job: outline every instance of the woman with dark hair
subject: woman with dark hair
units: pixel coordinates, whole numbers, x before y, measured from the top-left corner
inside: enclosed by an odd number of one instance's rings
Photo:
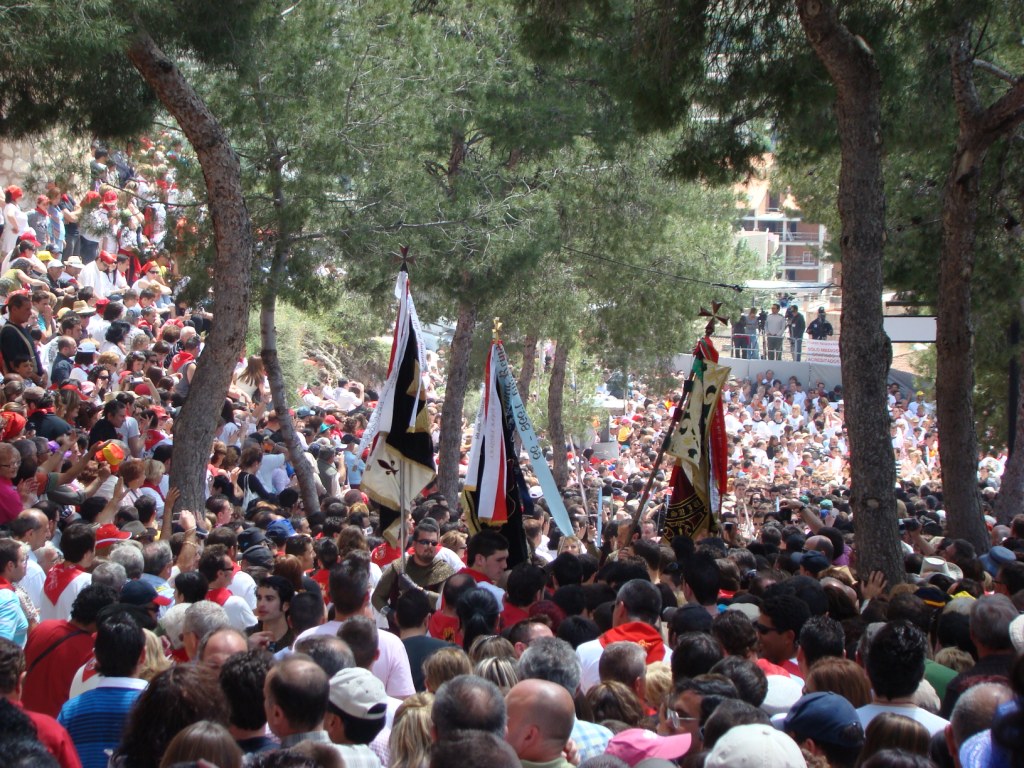
[[[248,513],[248,506],[255,500],[262,500],[277,504],[277,496],[265,488],[257,476],[263,457],[263,452],[260,445],[247,445],[242,451],[239,460],[240,471],[235,480],[236,488],[233,496],[241,500],[242,514]]]
[[[216,678],[196,666],[182,665],[173,667],[156,676],[137,700],[127,723],[122,741],[111,760],[110,765],[116,768],[158,768],[165,751],[174,737],[187,726],[204,720],[225,725],[228,721],[228,707]]]
[[[123,362],[125,358],[127,335],[130,330],[130,325],[118,320],[114,320],[107,329],[104,336],[104,341],[100,348],[100,354],[111,353],[117,356],[119,363]]]
[[[103,403],[106,394],[112,390],[111,380],[113,375],[109,367],[98,365],[88,371],[87,379],[96,386],[91,399],[97,403]]]
[[[463,594],[459,600],[456,608],[463,634],[463,648],[468,651],[474,639],[482,635],[494,635],[498,633],[499,608],[496,598],[487,590],[480,588],[474,588]]]
[[[123,391],[129,390],[133,390],[137,383],[144,378],[143,369],[146,362],[146,353],[141,351],[133,351],[124,360],[125,368],[118,375],[119,389]],[[131,384],[134,379],[136,384]]]

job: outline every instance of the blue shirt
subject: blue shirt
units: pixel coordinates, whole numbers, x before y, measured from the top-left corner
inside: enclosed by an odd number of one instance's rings
[[[70,700],[63,705],[57,719],[69,733],[75,745],[83,768],[106,768],[109,758],[106,750],[114,751],[121,741],[125,723],[132,707],[147,685],[146,681],[137,678],[109,677],[100,681],[96,687]]]
[[[15,591],[6,588],[0,590],[0,636],[11,641],[24,648],[27,642],[28,626],[28,621],[21,606],[20,601]]]
[[[365,467],[365,463],[356,453],[349,451],[344,451],[344,458],[347,474],[347,482],[350,486],[360,484]]]

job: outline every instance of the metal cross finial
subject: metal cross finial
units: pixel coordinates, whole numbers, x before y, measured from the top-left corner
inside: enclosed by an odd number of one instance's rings
[[[499,317],[494,317],[492,323],[492,337],[494,341],[500,341],[500,333],[503,325]]]
[[[400,252],[393,255],[394,260],[401,262],[401,269],[408,272],[407,265],[415,263],[417,257],[409,256],[409,246],[400,246]]]
[[[712,308],[710,311],[702,307],[699,313],[699,316],[710,318],[705,328],[705,335],[709,336],[713,335],[716,324],[728,325],[728,318],[721,316],[719,313],[722,303],[716,301],[712,303]]]

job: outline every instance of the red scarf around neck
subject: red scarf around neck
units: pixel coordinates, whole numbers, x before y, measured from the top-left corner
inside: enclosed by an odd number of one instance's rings
[[[611,629],[600,636],[599,641],[602,647],[606,647],[611,643],[623,641],[635,642],[647,652],[647,664],[663,660],[666,654],[663,640],[659,631],[655,628],[643,622],[627,622]]]
[[[65,562],[51,567],[46,577],[44,584],[44,593],[51,603],[56,604],[64,590],[76,577],[84,572],[76,564]]]
[[[232,594],[228,588],[224,587],[216,589],[211,589],[207,594],[206,599],[214,602],[219,605],[223,606],[232,595]]]

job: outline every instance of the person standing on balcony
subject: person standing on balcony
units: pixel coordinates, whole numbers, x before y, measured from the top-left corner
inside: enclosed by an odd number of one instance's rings
[[[801,361],[802,341],[806,326],[806,322],[797,305],[793,304],[787,308],[786,315],[786,323],[789,331],[790,339],[790,347],[793,360],[797,362]]]
[[[824,307],[819,307],[817,313],[816,319],[811,322],[807,329],[809,336],[815,340],[824,340],[833,335],[833,326],[828,322],[825,309]]]
[[[761,355],[760,350],[759,332],[762,331],[759,310],[755,307],[751,307],[747,316],[746,325],[746,330],[749,336],[749,340],[748,359],[760,359]]]
[[[780,312],[780,306],[777,302],[771,305],[771,311],[765,319],[764,330],[767,341],[767,356],[769,360],[781,360],[783,338],[787,325],[786,319]]]

